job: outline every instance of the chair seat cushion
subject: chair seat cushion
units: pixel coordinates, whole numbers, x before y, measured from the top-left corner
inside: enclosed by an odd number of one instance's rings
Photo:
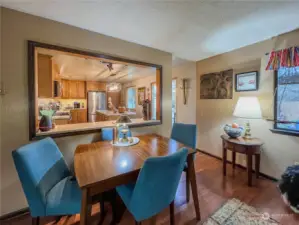
[[[46,215],[62,215],[75,214],[80,213],[81,205],[81,191],[76,180],[70,176],[65,178],[58,183],[48,192],[47,196]]]
[[[135,187],[135,183],[129,183],[131,184],[123,185],[116,187],[116,189],[118,193],[122,199],[127,208],[129,207],[129,205],[131,198],[133,192]]]

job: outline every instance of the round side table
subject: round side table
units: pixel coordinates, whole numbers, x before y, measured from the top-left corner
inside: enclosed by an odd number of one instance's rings
[[[260,164],[260,160],[261,146],[264,144],[260,139],[256,138],[249,139],[245,139],[241,137],[237,138],[231,138],[227,135],[221,135],[223,147],[223,175],[226,176],[227,151],[227,150],[231,150],[232,152],[232,163],[233,169],[235,169],[236,161],[236,153],[246,154],[247,158],[247,162],[248,182],[248,186],[252,186],[252,159],[254,155],[255,157],[255,168],[256,178],[260,177],[259,176]]]

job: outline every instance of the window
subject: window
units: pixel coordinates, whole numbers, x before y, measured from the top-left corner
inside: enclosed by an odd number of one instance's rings
[[[129,87],[131,88],[127,88],[127,108],[131,109],[135,109],[136,107],[136,88],[134,87]]]
[[[299,132],[299,66],[294,68],[281,68],[277,71],[276,80],[275,108],[275,118],[276,124],[275,122],[274,128],[286,131]]]
[[[152,104],[151,106],[152,110],[151,108],[152,116],[152,120],[155,120],[156,118],[156,96],[157,98],[156,93],[156,83],[152,83],[151,86],[151,104]]]
[[[173,79],[172,82],[172,124],[176,122],[176,79]]]

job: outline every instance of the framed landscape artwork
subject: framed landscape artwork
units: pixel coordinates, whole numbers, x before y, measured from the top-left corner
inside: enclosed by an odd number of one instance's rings
[[[200,77],[200,98],[203,99],[232,99],[233,95],[233,70],[231,69],[232,70],[228,70],[215,73],[205,74]]]
[[[138,105],[142,105],[144,100],[145,100],[145,91],[146,91],[145,87],[140,87],[142,88],[138,88]]]
[[[235,90],[236,92],[247,91],[254,91],[258,90],[258,71],[253,71],[249,72],[236,74],[235,81]]]

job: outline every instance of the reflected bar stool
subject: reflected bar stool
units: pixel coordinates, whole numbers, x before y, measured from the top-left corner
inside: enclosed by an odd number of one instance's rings
[[[193,149],[196,149],[196,138],[197,126],[194,124],[188,124],[178,123],[174,123],[173,126],[171,135],[171,139],[173,139]],[[186,194],[187,202],[191,201],[190,200],[190,186],[188,170],[186,162],[184,169],[184,170],[186,173]],[[194,156],[195,158],[195,153]]]

